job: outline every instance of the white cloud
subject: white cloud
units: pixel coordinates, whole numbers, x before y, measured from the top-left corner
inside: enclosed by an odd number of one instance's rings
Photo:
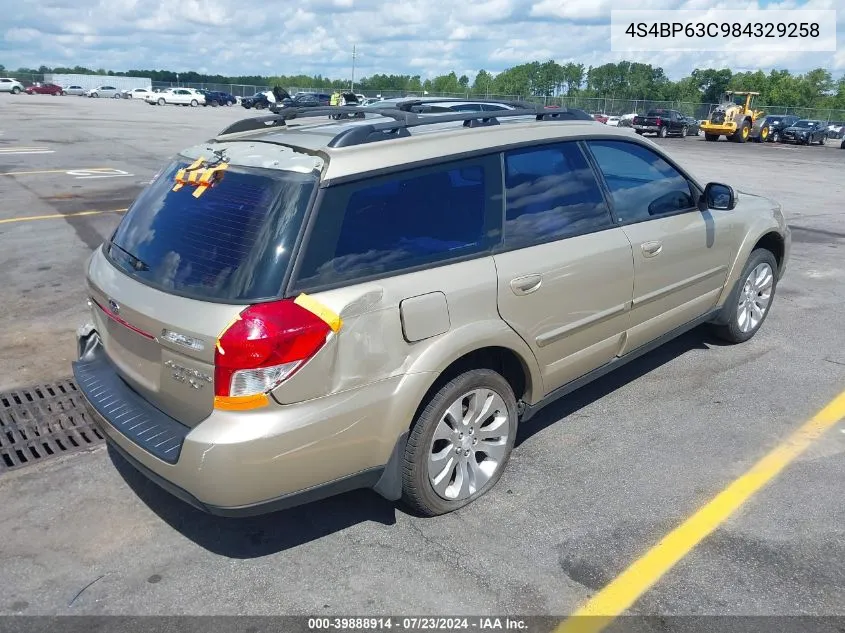
[[[760,6],[756,0],[468,0],[448,0],[312,0],[298,7],[292,3],[269,3],[264,0],[186,0],[177,3],[154,0],[18,0],[13,11],[6,11],[0,27],[0,62],[10,69],[22,66],[82,66],[120,70],[136,68],[207,71],[227,75],[278,74],[317,74],[338,78],[350,76],[352,45],[357,45],[356,77],[377,73],[411,73],[428,77],[453,70],[460,75],[468,69],[497,72],[519,63],[552,58],[560,62],[574,61],[590,66],[625,59],[660,65],[673,79],[685,75],[698,66],[725,67],[739,70],[736,64],[803,71],[823,66],[838,76],[845,73],[844,53],[795,53],[776,51],[748,59],[727,53],[617,53],[610,51],[609,22],[611,9],[711,8],[719,5],[732,9]],[[777,3],[760,2],[773,8],[838,8],[838,39],[845,42],[845,13],[839,0],[787,0]]]

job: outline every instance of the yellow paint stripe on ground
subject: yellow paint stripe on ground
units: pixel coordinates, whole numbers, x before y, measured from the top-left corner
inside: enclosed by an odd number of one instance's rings
[[[98,167],[96,168],[75,168],[52,170],[46,170],[24,171],[0,173],[0,176],[12,176],[29,175],[48,174],[65,173],[69,171],[84,171],[89,172],[112,171],[112,168],[102,167]]]
[[[750,498],[800,455],[827,430],[845,417],[845,392],[842,392],[823,409],[752,467],[625,570],[559,626],[554,633],[598,633],[608,627],[614,619],[631,607],[638,599],[698,544],[731,516]]]
[[[128,209],[117,209],[113,210],[98,211],[94,210],[84,211],[64,214],[55,214],[35,216],[25,216],[12,218],[0,219],[0,224],[23,222],[39,220],[72,218],[75,217],[88,216],[113,213],[121,213],[126,211]]]

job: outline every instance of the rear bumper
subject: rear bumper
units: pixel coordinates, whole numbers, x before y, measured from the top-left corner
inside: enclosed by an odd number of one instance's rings
[[[195,427],[187,427],[152,406],[126,384],[106,356],[95,330],[80,331],[80,359],[73,363],[74,376],[91,416],[111,445],[140,472],[178,498],[206,512],[222,516],[250,516],[279,510],[358,488],[372,488],[391,501],[401,496],[401,458],[408,425],[431,378],[426,374],[412,374],[389,379],[363,387],[291,405],[275,405],[256,411],[215,411]]]

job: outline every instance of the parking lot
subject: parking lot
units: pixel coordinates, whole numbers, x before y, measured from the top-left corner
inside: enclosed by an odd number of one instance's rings
[[[659,140],[703,182],[716,180],[780,201],[793,230],[792,257],[765,326],[748,344],[724,347],[700,328],[551,406],[523,426],[502,481],[488,494],[461,511],[431,520],[414,517],[370,492],[358,492],[268,516],[239,520],[208,517],[159,490],[102,445],[0,474],[2,614],[497,614],[566,616],[576,610],[845,390],[845,204],[845,152],[835,143],[812,147],[704,142],[704,136]],[[5,279],[0,306],[0,393],[68,380],[75,351],[74,329],[86,318],[83,264],[113,230],[127,206],[167,159],[183,147],[211,137],[229,123],[253,114],[239,107],[214,108],[153,107],[138,101],[31,96],[0,98],[0,262]],[[637,580],[642,586],[630,613],[672,615],[845,615],[845,424],[839,421],[664,574]]]

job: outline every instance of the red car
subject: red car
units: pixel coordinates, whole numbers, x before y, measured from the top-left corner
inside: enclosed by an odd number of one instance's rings
[[[593,119],[601,123],[606,124],[608,120],[608,116],[603,114],[595,113],[596,114],[592,114]]]
[[[44,84],[40,85],[35,85],[25,88],[25,92],[28,94],[41,94],[56,95],[60,96],[64,94],[64,91],[62,87],[52,84]]]

